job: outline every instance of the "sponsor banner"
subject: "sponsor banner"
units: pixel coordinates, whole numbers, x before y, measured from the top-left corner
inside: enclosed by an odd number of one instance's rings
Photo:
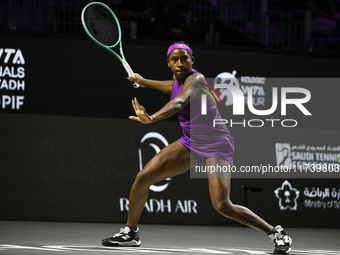
[[[277,198],[277,209],[290,215],[290,222],[296,222],[296,224],[309,224],[312,226],[323,226],[328,225],[332,227],[339,227],[338,222],[336,219],[340,209],[340,187],[338,183],[327,180],[323,181],[312,181],[298,182],[295,180],[285,180],[273,191],[273,195]],[[301,216],[303,214],[303,219],[298,223]],[[322,217],[318,218],[320,214]]]
[[[289,169],[294,172],[301,172],[317,174],[326,173],[328,178],[339,176],[339,172],[340,160],[340,145],[336,146],[330,145],[308,145],[302,144],[296,145],[292,145],[288,143],[276,143],[275,145],[277,166],[282,168]],[[336,174],[328,175],[331,173],[335,173]]]
[[[324,210],[329,209],[334,209],[339,210],[340,208],[340,189],[337,185],[337,187],[332,187],[326,186],[328,187],[305,187],[304,192],[303,190],[304,203],[304,207],[307,208],[319,208]]]
[[[126,223],[129,203],[130,190],[136,175],[148,162],[155,155],[166,146],[177,140],[182,134],[179,123],[166,121],[156,123],[152,126],[142,124],[129,120],[122,120],[94,118],[77,118],[36,115],[25,115],[5,113],[0,113],[1,128],[0,167],[1,176],[0,180],[2,208],[0,212],[0,220],[40,220],[114,222]],[[169,178],[150,187],[149,195],[142,214],[141,223],[196,224],[202,220],[202,224],[213,224],[224,219],[216,213],[210,202],[208,187],[205,180],[190,180],[189,172],[182,175]],[[25,132],[17,131],[21,127],[25,127]],[[209,217],[212,213],[217,217]]]
[[[158,122],[153,126],[137,123],[127,120],[118,120],[95,118],[77,118],[50,116],[10,114],[1,113],[0,118],[2,123],[0,137],[2,144],[0,151],[1,158],[0,162],[1,176],[0,180],[2,208],[0,215],[1,220],[31,220],[107,222],[126,223],[129,193],[136,174],[155,154],[165,146],[177,140],[183,134],[177,122]],[[235,178],[232,173],[231,190],[232,203],[244,205],[272,224],[281,224],[285,226],[316,227],[338,227],[339,184],[338,179],[301,179]],[[155,184],[150,192],[141,217],[141,223],[194,224],[230,224],[234,222],[218,214],[212,206],[209,195],[206,179],[190,179],[189,172]],[[317,137],[322,130],[316,130],[305,137],[306,130],[295,129],[278,140],[278,134],[271,129],[251,133],[250,129],[241,132],[237,129],[232,131],[236,142],[234,165],[255,165],[262,161],[276,166],[276,143],[288,144],[292,147],[303,144],[311,146],[311,137],[315,137],[314,146],[330,145],[336,147],[329,139],[335,136],[338,131],[328,132],[326,137]]]
[[[168,178],[163,181],[150,186],[150,193],[143,209],[144,214],[160,214],[169,215],[176,214],[176,216],[180,216],[182,214],[198,214],[201,207],[196,200],[192,199],[192,194],[188,193],[186,195],[186,199],[180,199],[176,198],[176,194],[170,195],[164,195],[166,190],[170,191],[174,189],[170,183],[173,182],[172,178]],[[167,129],[160,132],[148,132],[141,138],[138,153],[139,170],[141,171],[148,162],[150,160],[165,147],[169,145],[167,138],[162,134],[169,133],[164,131],[170,131]],[[128,197],[121,197],[119,200],[119,210],[123,213],[127,213],[129,209],[129,201]]]
[[[232,200],[238,197],[237,193],[242,199],[243,205],[245,201],[247,207],[269,223],[275,225],[279,224],[285,227],[291,226],[298,227],[312,227],[335,228],[339,228],[340,226],[338,219],[340,207],[340,188],[338,179],[232,179]]]
[[[131,99],[137,96],[138,100],[143,95],[141,102],[150,113],[159,109],[169,99],[168,95],[151,90],[137,90],[132,87],[129,81],[125,79],[127,75],[121,63],[106,51],[98,47],[89,40],[73,40],[12,36],[2,36],[0,47],[0,112],[52,115],[91,117],[125,118],[133,113],[133,109],[131,105]],[[135,66],[139,73],[151,77],[151,73],[146,73],[151,68],[147,65],[141,65],[137,67],[135,61],[140,59],[129,57],[135,54],[143,55],[151,50],[155,53],[154,66],[152,70],[153,77],[157,79],[171,79],[171,75],[163,58],[157,56],[163,56],[162,46],[154,46],[149,49],[142,49],[133,45],[126,44],[124,48],[126,57],[130,59],[130,65]]]
[[[3,110],[12,111],[19,110],[23,107],[25,98],[24,94],[26,89],[25,78],[25,64],[26,64],[23,52],[19,49],[11,48],[0,48],[0,109]]]

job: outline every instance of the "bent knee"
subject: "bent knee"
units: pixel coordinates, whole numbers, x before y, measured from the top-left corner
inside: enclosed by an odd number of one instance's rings
[[[135,184],[139,185],[142,184],[146,183],[148,179],[147,173],[146,175],[143,171],[140,171],[136,176],[135,180]]]
[[[139,185],[146,186],[144,185],[152,186],[150,185],[154,184],[154,177],[153,177],[146,171],[140,171],[136,176],[134,185]]]
[[[223,215],[228,216],[232,216],[234,213],[234,206],[231,202],[231,201],[224,200],[220,200],[218,201],[212,201],[213,206],[216,210],[218,212]]]

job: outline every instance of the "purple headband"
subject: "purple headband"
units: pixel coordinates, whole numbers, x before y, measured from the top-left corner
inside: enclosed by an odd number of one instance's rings
[[[168,58],[170,54],[173,50],[178,49],[183,49],[187,51],[191,56],[193,56],[193,52],[190,48],[190,47],[183,43],[177,43],[172,45],[168,48],[167,55]]]

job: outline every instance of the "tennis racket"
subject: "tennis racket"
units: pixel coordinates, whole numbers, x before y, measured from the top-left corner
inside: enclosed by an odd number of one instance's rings
[[[121,30],[119,22],[116,16],[112,10],[106,5],[100,2],[91,2],[84,7],[82,11],[81,18],[82,24],[86,32],[91,39],[100,46],[111,52],[113,54],[120,60],[123,66],[130,77],[135,77],[134,73],[126,60],[124,56],[122,45],[121,36]],[[112,49],[119,45],[119,49],[120,55]],[[140,87],[140,85],[136,83],[136,88]]]

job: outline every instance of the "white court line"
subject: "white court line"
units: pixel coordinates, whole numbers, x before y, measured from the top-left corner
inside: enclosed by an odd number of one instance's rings
[[[295,249],[291,250],[295,253],[308,254],[319,254],[336,255],[340,255],[340,252],[338,251],[322,250],[298,250]]]
[[[56,249],[62,249],[65,251],[79,251],[98,252],[108,252],[112,253],[112,251],[119,252],[137,252],[144,253],[142,252],[155,253],[170,253],[167,251],[163,251],[163,249],[158,250],[156,249],[132,247],[117,247],[97,246],[44,246],[44,247]]]
[[[53,251],[64,251],[60,249],[50,248],[37,247],[27,246],[10,245],[0,245],[0,248],[7,250],[10,249],[25,249],[36,250]]]
[[[227,249],[225,250],[236,251],[240,251],[245,252],[249,254],[267,254],[267,252],[261,251],[252,250],[246,249]]]
[[[201,253],[208,254],[206,253],[217,254],[233,254],[233,253],[221,250],[192,248],[159,248],[125,247],[118,247],[96,246],[44,246],[44,247],[56,249],[64,249],[70,251],[74,250],[75,251],[109,252],[115,251],[116,252],[130,252],[132,251],[138,253],[175,253],[179,252],[194,253]]]
[[[226,251],[222,251],[209,249],[203,248],[189,248],[190,250],[194,252],[200,253],[204,252],[203,253],[221,254],[233,254],[233,253]]]
[[[56,246],[28,246],[10,245],[0,244],[0,251],[5,250],[13,249],[30,250],[37,250],[59,252],[69,252],[76,251],[91,252],[104,253],[113,252],[118,253],[122,252],[147,253],[177,253],[181,252],[199,254],[263,254],[267,254],[271,252],[267,252],[256,249],[248,248],[223,248],[219,249],[199,248],[189,248],[149,247],[117,247],[95,246],[64,246],[60,245]],[[296,254],[321,255],[340,255],[340,251],[320,250],[299,250],[293,249],[292,254]]]

